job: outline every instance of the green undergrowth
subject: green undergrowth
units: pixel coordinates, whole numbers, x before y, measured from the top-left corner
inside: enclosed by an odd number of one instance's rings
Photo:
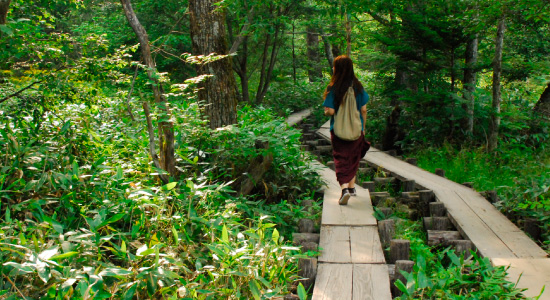
[[[426,244],[426,236],[420,221],[412,221],[405,219],[397,219],[395,238],[402,239],[407,239],[411,241],[411,259],[415,262],[412,273],[402,272],[407,282],[397,281],[396,286],[403,294],[395,299],[518,299],[527,299],[521,294],[522,290],[516,288],[514,283],[505,280],[506,272],[506,267],[493,267],[489,259],[481,257],[473,252],[469,259],[449,248],[431,247]]]
[[[310,165],[311,158],[299,150],[300,132],[288,126],[269,109],[242,107],[239,112],[239,124],[211,131],[202,118],[199,105],[188,101],[172,102],[175,129],[178,176],[165,185],[155,176],[161,171],[153,167],[148,154],[148,140],[144,116],[139,114],[135,122],[126,117],[123,99],[106,97],[92,104],[63,104],[40,119],[32,119],[32,113],[14,115],[0,107],[0,147],[2,154],[0,161],[0,299],[263,299],[288,293],[289,286],[297,284],[297,258],[303,255],[289,241],[298,219],[307,216],[300,206],[301,201],[312,198],[321,181]],[[231,183],[244,172],[252,159],[260,155],[274,155],[273,164],[250,196],[238,196]],[[270,143],[268,149],[256,149],[257,140]]]
[[[542,231],[541,245],[548,251],[550,242],[550,226],[548,221],[550,217],[550,175],[547,171],[550,167],[550,153],[545,150],[544,144],[540,144],[538,149],[515,143],[502,144],[496,153],[487,153],[484,148],[466,148],[458,149],[447,144],[440,148],[424,149],[409,155],[418,158],[418,165],[424,169],[432,172],[437,168],[444,168],[446,177],[458,183],[472,182],[475,189],[479,191],[496,190],[500,199],[495,205],[513,221],[520,225],[522,219],[533,218],[539,221]]]

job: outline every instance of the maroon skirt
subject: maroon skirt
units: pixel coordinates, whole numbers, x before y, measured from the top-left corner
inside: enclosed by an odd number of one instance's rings
[[[340,185],[348,183],[355,177],[361,160],[365,155],[370,147],[370,144],[364,139],[364,133],[361,134],[360,138],[354,141],[346,141],[339,138],[331,130],[331,137],[333,152],[333,156],[335,167],[337,180]]]

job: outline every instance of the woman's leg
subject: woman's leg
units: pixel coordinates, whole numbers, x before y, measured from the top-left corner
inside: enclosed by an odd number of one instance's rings
[[[356,177],[355,175],[349,183],[348,186],[350,188],[354,188],[355,186]]]

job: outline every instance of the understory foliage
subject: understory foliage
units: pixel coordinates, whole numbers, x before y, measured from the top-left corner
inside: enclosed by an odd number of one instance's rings
[[[39,129],[33,122],[31,111],[11,117],[4,111],[0,128],[0,147],[3,153],[0,164],[1,229],[0,234],[0,272],[3,278],[0,293],[4,299],[18,299],[22,297],[48,299],[166,298],[175,299],[263,298],[284,293],[292,282],[297,280],[295,259],[299,253],[298,248],[288,246],[288,239],[293,229],[295,219],[301,216],[300,201],[309,198],[311,191],[303,187],[316,186],[318,179],[299,149],[299,132],[289,127],[268,109],[241,108],[239,124],[213,131],[207,128],[200,116],[200,106],[189,101],[173,102],[180,176],[164,186],[155,175],[159,172],[150,164],[144,117],[140,114],[136,121],[120,117],[121,98],[106,96],[92,105],[61,103],[58,111],[46,113]],[[238,196],[230,187],[230,180],[242,172],[249,159],[259,154],[254,146],[256,139],[268,141],[274,158],[273,166],[262,182],[258,182],[260,194],[248,197]]]

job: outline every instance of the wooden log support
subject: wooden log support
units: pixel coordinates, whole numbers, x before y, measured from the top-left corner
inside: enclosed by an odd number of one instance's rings
[[[405,191],[401,193],[401,198],[403,199],[407,199],[406,202],[410,202],[413,200],[418,200],[420,195],[419,194],[418,192],[409,191]]]
[[[334,161],[328,161],[326,165],[332,170],[335,171],[335,165]]]
[[[442,202],[431,202],[433,203],[429,203],[429,205],[430,215],[433,217],[442,217],[446,216],[446,208],[444,203]]]
[[[469,188],[473,188],[473,182],[465,182],[461,184]]]
[[[540,223],[537,219],[531,218],[529,218],[524,220],[523,225],[524,231],[529,235],[536,241],[537,241],[541,240],[541,228]]]
[[[291,293],[292,294],[288,294],[284,296],[283,300],[300,300],[300,297],[296,295]]]
[[[301,124],[300,127],[303,128],[301,129],[305,131],[309,131],[313,128],[313,124],[309,123],[303,123],[305,124]]]
[[[315,227],[314,223],[312,219],[308,219],[304,218],[305,219],[300,219],[298,222],[298,231],[301,233],[313,233],[315,228]]]
[[[311,147],[315,147],[319,145],[319,142],[316,140],[306,140],[305,143],[305,145],[307,145]]]
[[[395,281],[399,280],[406,285],[407,283],[405,276],[401,273],[401,271],[408,272],[406,273],[410,273],[413,271],[414,263],[413,261],[407,260],[399,260],[395,262],[395,269],[394,278],[391,285],[390,284],[391,288],[392,295],[393,297],[397,297],[402,295],[402,293],[395,285]]]
[[[405,161],[410,164],[416,166],[417,166],[417,159],[415,158],[407,158]]]
[[[445,177],[445,170],[444,170],[440,168],[436,168],[435,170],[435,174],[442,177]]]
[[[302,135],[302,139],[305,141],[313,141],[313,140],[315,137],[315,135],[311,133],[303,133]]]
[[[471,255],[471,250],[475,251],[475,246],[472,241],[468,240],[451,240],[453,241],[449,241],[449,245],[454,249],[457,255],[464,255],[464,258],[469,258]]]
[[[273,154],[269,154],[265,155],[259,154],[249,162],[249,166],[247,170],[238,179],[234,181],[232,185],[235,190],[239,191],[239,195],[247,195],[251,192],[258,182],[260,182],[264,175],[270,168],[272,164],[273,160]],[[255,143],[255,147],[260,150],[269,148],[269,143],[263,141],[257,140]]]
[[[387,154],[393,157],[397,156],[397,154],[396,150],[392,149],[390,150],[385,151]]]
[[[362,182],[361,185],[364,188],[368,190],[371,194],[375,192],[375,182],[371,181],[366,181],[368,182]]]
[[[378,207],[378,210],[387,218],[388,218],[392,215],[393,211],[390,207]]]
[[[316,233],[293,233],[292,235],[293,239],[293,243],[296,245],[302,245],[307,242],[313,242],[319,244],[320,234]]]
[[[430,212],[429,203],[435,201],[435,195],[433,191],[431,190],[423,190],[419,191],[419,198],[420,196],[419,202],[418,209],[420,216],[424,217],[428,217],[430,216]]]
[[[385,189],[395,182],[395,178],[393,177],[375,177],[374,180],[376,187],[381,189]]]
[[[312,252],[318,252],[319,250],[318,244],[313,242],[305,242],[301,245],[302,247],[302,253],[306,253],[311,251]]]
[[[495,203],[499,200],[498,197],[497,192],[493,190],[489,191],[486,191],[483,193],[485,198],[491,203]]]
[[[462,237],[458,231],[450,231],[432,230],[428,230],[427,232],[428,240],[428,244],[429,246],[433,246],[441,244],[445,246],[449,245],[449,242],[453,240],[460,240],[463,238]]]
[[[368,174],[366,175],[373,173],[373,172],[372,168],[365,168],[361,167],[358,169],[358,173],[361,174]]]
[[[320,146],[330,146],[331,144],[331,142],[330,141],[323,138],[318,140]]]
[[[331,154],[332,152],[332,146],[330,145],[318,145],[317,147],[316,145],[316,150],[320,151],[320,153],[325,154]]]
[[[411,192],[415,191],[416,183],[414,180],[406,180],[402,182],[403,192]]]
[[[369,166],[367,162],[368,161],[362,160],[361,159],[359,167],[362,168],[368,168]]]
[[[301,145],[300,148],[302,151],[308,151],[310,150],[310,146],[306,145]]]
[[[380,202],[389,197],[390,197],[390,194],[387,192],[374,192],[370,193],[372,205],[377,206]]]
[[[389,219],[387,220],[379,221],[378,224],[378,230],[380,238],[383,248],[387,248],[389,246],[395,232],[395,223],[393,219]]]
[[[298,261],[298,275],[304,279],[299,280],[303,285],[306,290],[310,289],[310,287],[314,285],[317,272],[317,258],[300,258]]]
[[[312,153],[312,154],[318,157],[321,156],[321,151],[317,150],[314,150],[310,152]]]
[[[444,231],[452,229],[452,224],[449,219],[448,217],[424,217],[423,220],[425,230],[442,230]]]
[[[408,240],[394,239],[390,241],[390,263],[394,263],[399,260],[409,260],[410,254],[410,241]]]
[[[316,200],[323,200],[324,196],[325,190],[321,188],[322,189],[318,189],[314,192],[313,199]],[[310,204],[313,205],[313,203]]]

